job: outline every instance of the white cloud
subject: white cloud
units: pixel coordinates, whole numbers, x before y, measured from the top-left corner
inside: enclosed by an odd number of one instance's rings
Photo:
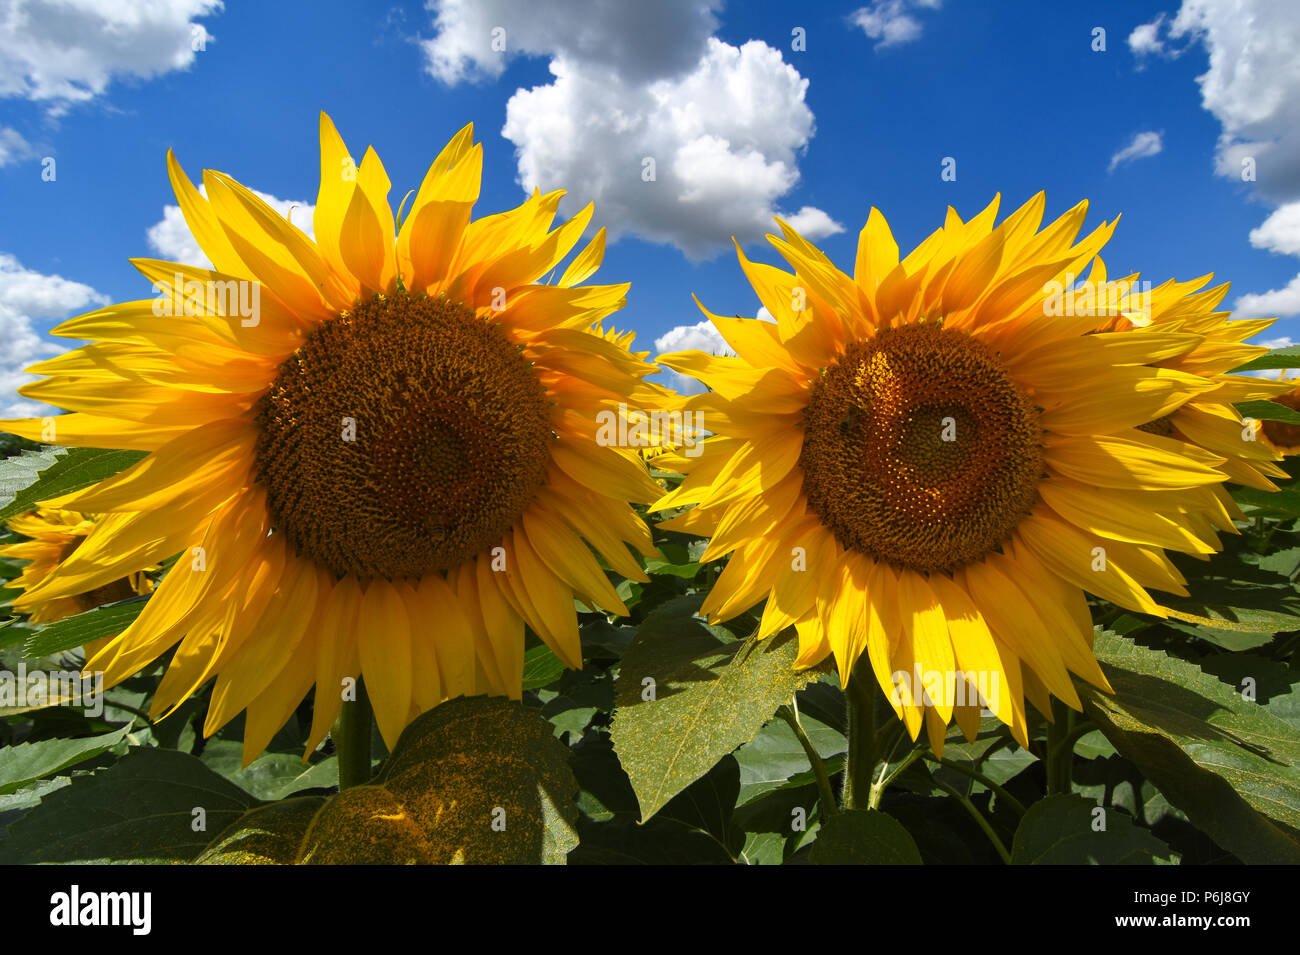
[[[655,340],[655,349],[659,354],[689,350],[701,350],[713,355],[736,355],[709,320],[706,319],[694,325],[681,325],[673,328]],[[681,394],[698,394],[704,391],[704,385],[695,379],[670,370],[665,372],[665,386]]]
[[[1185,0],[1170,28],[1171,36],[1201,41],[1209,54],[1209,70],[1198,78],[1204,107],[1220,121],[1222,128],[1217,157],[1217,173],[1227,178],[1243,182],[1243,160],[1253,159],[1257,178],[1255,189],[1266,199],[1276,202],[1300,198],[1300,56],[1300,5],[1280,0]]]
[[[0,168],[10,163],[29,158],[36,153],[24,137],[11,127],[3,126],[0,130]]]
[[[1233,318],[1245,319],[1284,317],[1300,315],[1300,275],[1296,275],[1284,288],[1257,294],[1248,294],[1240,296],[1233,305]]]
[[[516,91],[509,101],[502,134],[515,144],[519,184],[526,189],[568,188],[567,213],[592,200],[613,239],[628,234],[677,247],[697,261],[724,248],[732,235],[749,242],[773,228],[771,217],[782,213],[779,202],[799,182],[798,156],[813,136],[814,118],[804,99],[808,83],[774,48],[755,40],[734,47],[714,37],[716,0],[674,0],[652,5],[603,0],[589,5],[543,0],[527,6],[507,0],[433,0],[437,37],[424,42],[428,72],[446,83],[499,75],[511,54],[548,55],[552,83]],[[796,213],[824,235],[838,225],[807,206]],[[504,29],[505,51],[491,51],[492,30]]]
[[[71,103],[83,102],[103,93],[115,77],[148,78],[174,70],[188,68],[212,36],[194,19],[222,10],[221,0],[0,0],[0,97],[18,96],[51,103],[51,112],[60,113]]]
[[[1249,186],[1257,198],[1279,207],[1249,235],[1253,246],[1284,254],[1300,255],[1300,108],[1300,61],[1295,52],[1300,46],[1300,5],[1279,0],[1184,0],[1169,29],[1169,36],[1203,44],[1209,56],[1209,68],[1198,79],[1202,104],[1222,125],[1214,163],[1217,175]],[[1299,274],[1283,288],[1243,295],[1232,304],[1239,318],[1300,316],[1300,278]]]
[[[845,231],[843,226],[834,220],[822,210],[811,206],[804,206],[797,212],[784,218],[787,223],[805,238],[811,241]]]
[[[1300,255],[1300,201],[1294,201],[1278,208],[1258,227],[1250,232],[1249,239],[1254,247],[1268,250],[1281,254]]]
[[[1259,345],[1270,349],[1274,349],[1292,346],[1295,342],[1289,337],[1284,337],[1269,339],[1258,342]]]
[[[149,246],[164,260],[207,269],[213,268],[211,262],[202,252],[193,237],[178,205],[166,205],[162,219],[147,229],[146,236]],[[310,237],[314,237],[313,227],[314,205],[304,201],[280,199],[267,193],[251,190],[260,198]],[[206,189],[200,184],[200,192],[206,195]]]
[[[655,340],[655,347],[659,354],[687,350],[701,350],[714,355],[734,355],[735,353],[725,341],[712,323],[706,319],[694,325],[681,325],[673,328]]]
[[[569,0],[530,0],[524,5],[515,0],[433,0],[435,38],[422,41],[429,72],[444,83],[453,84],[468,79],[495,79],[503,73],[508,57],[518,54],[556,57],[618,72],[626,81],[643,82],[689,71],[704,53],[704,43],[718,25],[714,12],[722,7],[722,0],[658,0],[654,3],[630,3],[625,0],[590,0],[578,5]]]
[[[108,304],[109,299],[89,286],[54,275],[46,275],[23,267],[14,256],[0,252],[0,339],[5,346],[0,356],[0,417],[37,416],[49,410],[48,406],[21,398],[14,391],[19,385],[36,379],[21,370],[34,362],[61,353],[66,348],[34,330],[35,320],[60,320],[93,304]]]
[[[1166,48],[1160,37],[1160,31],[1166,20],[1166,15],[1162,12],[1154,21],[1135,27],[1129,36],[1127,42],[1134,55],[1140,57],[1153,54],[1166,55]]]
[[[1162,133],[1154,131],[1144,131],[1136,134],[1130,143],[1112,155],[1107,171],[1113,171],[1116,167],[1124,163],[1156,155],[1163,150]]]
[[[923,31],[922,23],[910,14],[918,8],[938,9],[942,0],[874,0],[870,5],[855,10],[849,17],[849,21],[863,30],[867,37],[876,41],[874,49],[878,50],[911,42],[919,39]]]

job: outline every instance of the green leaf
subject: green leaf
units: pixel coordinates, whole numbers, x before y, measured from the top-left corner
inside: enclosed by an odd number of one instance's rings
[[[1269,491],[1248,487],[1232,487],[1231,494],[1238,504],[1247,505],[1270,514],[1278,514],[1288,517],[1300,517],[1300,491],[1292,486],[1286,486],[1277,491]]]
[[[55,738],[8,747],[4,751],[4,759],[0,763],[0,795],[10,794],[34,782],[107,751],[122,741],[131,728],[129,724],[113,732],[89,738],[73,739]]]
[[[1245,418],[1277,421],[1300,426],[1300,413],[1282,404],[1269,400],[1253,400],[1235,404],[1236,410]]]
[[[311,823],[326,801],[325,797],[301,797],[254,808],[243,815],[215,839],[196,860],[196,864],[246,865],[264,864],[292,864],[296,861],[300,847]]]
[[[1233,374],[1246,371],[1288,369],[1300,368],[1300,345],[1290,345],[1275,349],[1248,362],[1233,370]]]
[[[528,649],[525,653],[523,669],[523,690],[536,689],[547,686],[559,677],[566,669],[565,664],[543,643]]]
[[[95,640],[119,634],[133,622],[143,609],[148,597],[141,595],[71,616],[50,624],[32,634],[27,640],[23,652],[27,659],[35,659],[77,648]]]
[[[1033,804],[1026,813],[1016,832],[1011,852],[1011,864],[1059,864],[1155,864],[1156,860],[1172,860],[1175,854],[1169,846],[1146,830],[1139,828],[1123,813],[1114,809],[1102,810],[1100,817],[1095,811],[1099,807],[1079,795],[1056,795],[1047,797]],[[1104,829],[1093,828],[1104,824]]]
[[[24,452],[21,456],[0,461],[0,501],[6,501],[0,509],[0,521],[35,508],[39,502],[90,486],[124,470],[144,457],[148,452],[133,450],[111,450],[87,448],[48,448],[35,452]]]
[[[800,786],[805,782],[804,775],[811,772],[807,755],[788,724],[783,720],[772,720],[735,753],[740,770],[740,788],[738,804],[745,805],[767,793],[783,787],[794,778]],[[847,741],[842,734],[801,711],[800,722],[821,757],[826,761],[847,750]]]
[[[697,594],[668,601],[648,616],[624,654],[616,688],[616,705],[611,731],[615,749],[637,794],[643,822],[740,744],[750,741],[777,710],[816,675],[813,671],[794,671],[798,643],[792,630],[765,640],[732,641],[721,628],[709,627],[693,617],[704,596]]]
[[[39,450],[24,450],[15,455],[0,460],[0,503],[0,521],[30,508],[18,506],[17,498],[32,484],[37,481],[41,472],[52,467],[60,456],[67,453],[67,449],[56,447],[46,447]]]
[[[300,753],[265,752],[246,767],[242,765],[242,742],[233,739],[215,738],[207,742],[200,757],[206,766],[260,800],[279,800],[306,789],[325,788],[336,785],[338,781],[337,759],[333,757],[307,766],[303,765]]]
[[[251,806],[251,797],[203,765],[197,758],[170,750],[134,749],[112,766],[89,775],[72,777],[71,784],[46,796],[40,804],[8,827],[8,837],[0,842],[0,864],[34,863],[185,862],[194,859],[209,842],[211,831],[223,831]],[[204,831],[195,831],[194,823],[204,817]]]
[[[878,810],[848,810],[823,819],[811,852],[810,861],[820,865],[922,865],[921,855],[911,835],[896,819]]]
[[[689,580],[694,579],[700,568],[700,564],[696,562],[681,563],[661,558],[651,558],[646,560],[645,565],[646,573],[654,575],[670,575],[680,577]]]
[[[1081,683],[1079,690],[1085,711],[1123,757],[1134,763],[1197,828],[1249,864],[1300,861],[1300,731],[1187,662],[1100,630],[1093,647],[1115,695]]]

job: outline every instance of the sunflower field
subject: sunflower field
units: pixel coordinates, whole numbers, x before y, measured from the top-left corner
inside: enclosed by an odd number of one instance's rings
[[[653,359],[616,326],[630,286],[592,283],[606,249],[591,206],[557,224],[558,190],[490,215],[475,208],[485,167],[471,125],[456,134],[400,203],[373,148],[359,161],[323,113],[313,238],[232,177],[208,170],[197,187],[169,152],[167,171],[186,225],[213,268],[135,258],[154,297],[102,306],[53,330],[83,344],[36,364],[19,393],[60,413],[6,421],[0,473],[0,863],[1196,864],[1300,862],[1300,516],[1298,349],[1242,344],[1271,322],[1233,320],[1213,280],[1108,275],[1103,253],[1116,221],[1082,232],[1087,202],[1048,222],[1042,193],[1010,212],[996,198],[966,221],[951,207],[919,246],[901,250],[883,213],[871,208],[851,262],[836,262],[778,218],[766,262],[737,258],[769,317],[741,318],[728,303],[700,303],[729,352],[677,351]],[[667,369],[699,385],[680,394],[656,374]]]

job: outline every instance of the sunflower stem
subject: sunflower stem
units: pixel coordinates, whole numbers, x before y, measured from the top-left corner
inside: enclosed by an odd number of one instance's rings
[[[331,734],[334,740],[338,761],[340,791],[368,782],[371,775],[371,740],[373,720],[373,711],[363,682],[358,678],[356,700],[344,702]]]
[[[864,654],[854,665],[845,692],[848,748],[840,806],[845,809],[868,808],[877,756],[876,743],[874,677]]]
[[[811,740],[808,736],[799,718],[797,707],[797,699],[793,699],[791,705],[783,705],[777,709],[777,715],[789,725],[799,743],[804,750],[817,781],[822,816],[826,817],[836,814],[837,807],[825,765]]]
[[[968,797],[941,779],[936,778],[932,780],[935,785],[957,799],[985,834],[999,856],[1005,864],[1010,864],[1011,856],[1004,843],[998,836],[989,822]]]
[[[1072,790],[1072,774],[1073,742],[1079,738],[1073,735],[1073,711],[1058,699],[1051,699],[1052,720],[1047,723],[1045,755],[1046,787],[1047,794],[1069,794]]]

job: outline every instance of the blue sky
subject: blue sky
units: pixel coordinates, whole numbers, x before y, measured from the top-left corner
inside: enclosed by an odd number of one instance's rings
[[[1089,228],[1122,212],[1124,220],[1103,254],[1113,275],[1139,271],[1152,282],[1216,272],[1244,314],[1285,315],[1264,339],[1300,338],[1300,172],[1281,158],[1295,153],[1300,85],[1292,52],[1300,39],[1300,7],[1252,0],[1237,14],[1219,0],[1071,4],[910,0],[810,4],[668,0],[656,5],[560,0],[439,0],[426,6],[314,0],[216,5],[211,0],[119,1],[73,15],[53,0],[0,0],[0,20],[19,24],[0,35],[0,178],[0,407],[13,407],[19,368],[55,348],[43,331],[98,302],[147,297],[149,288],[127,257],[164,257],[180,241],[164,220],[170,196],[163,156],[171,146],[192,178],[212,167],[276,198],[311,203],[317,190],[317,111],[329,111],[356,157],[373,143],[393,179],[395,205],[457,128],[472,120],[486,151],[480,216],[518,204],[527,178],[597,200],[595,223],[618,233],[597,280],[633,283],[627,306],[613,324],[637,330],[639,345],[699,343],[683,330],[701,321],[690,294],[718,312],[753,315],[759,306],[724,241],[732,233],[770,260],[760,237],[772,211],[795,214],[832,259],[850,271],[859,228],[872,204],[884,211],[905,250],[941,224],[948,204],[968,218],[1001,191],[1003,215],[1043,188],[1051,217],[1088,197]],[[1258,157],[1257,181],[1243,182],[1237,171],[1243,156]],[[641,182],[639,161],[645,154],[657,158],[657,182]],[[1148,156],[1111,161],[1140,135]],[[956,159],[957,181],[940,180],[943,157]],[[504,28],[505,54],[490,49],[491,30]],[[1096,27],[1106,30],[1104,52],[1092,49]],[[803,28],[806,50],[792,49],[794,28]],[[54,181],[42,181],[49,156],[56,162]]]

